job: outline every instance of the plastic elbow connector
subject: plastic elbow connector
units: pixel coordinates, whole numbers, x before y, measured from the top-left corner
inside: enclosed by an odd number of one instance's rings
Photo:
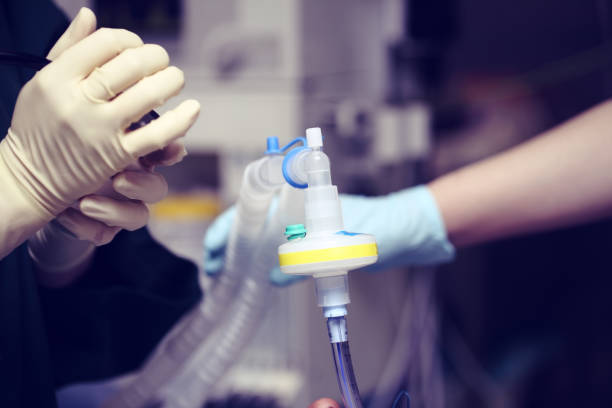
[[[285,157],[282,164],[282,174],[288,184],[295,188],[304,189],[308,187],[308,186],[305,168],[305,158],[311,150],[306,147],[299,147],[290,151]]]
[[[315,289],[317,298],[318,306],[322,307],[324,316],[328,318],[341,316],[345,316],[347,313],[346,305],[350,303],[348,280],[348,276],[346,272],[338,272],[340,275],[329,276],[325,277],[315,278]]]

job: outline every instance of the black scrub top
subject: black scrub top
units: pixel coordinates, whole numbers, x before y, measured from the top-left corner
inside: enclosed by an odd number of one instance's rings
[[[122,232],[109,244],[97,249],[92,267],[75,283],[65,288],[50,289],[39,286],[35,279],[32,263],[24,243],[0,261],[0,408],[27,407],[37,408],[56,407],[55,388],[66,384],[106,378],[136,369],[180,316],[200,299],[201,293],[197,281],[197,268],[191,263],[176,257],[152,240],[145,228],[132,232]],[[0,0],[0,50],[19,51],[44,56],[68,25],[66,17],[48,0]],[[33,74],[30,70],[0,65],[0,139],[6,134],[19,90]]]

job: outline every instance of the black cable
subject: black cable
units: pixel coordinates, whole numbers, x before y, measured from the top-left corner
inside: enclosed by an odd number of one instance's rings
[[[7,65],[13,65],[25,67],[30,68],[35,70],[39,70],[52,61],[45,58],[39,56],[23,53],[14,52],[8,51],[0,51],[0,64]]]

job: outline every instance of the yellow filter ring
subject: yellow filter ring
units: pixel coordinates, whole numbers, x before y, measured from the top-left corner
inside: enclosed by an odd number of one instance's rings
[[[294,252],[279,254],[279,262],[280,266],[289,266],[314,263],[345,260],[365,257],[378,256],[377,247],[376,243],[363,244],[312,250]]]

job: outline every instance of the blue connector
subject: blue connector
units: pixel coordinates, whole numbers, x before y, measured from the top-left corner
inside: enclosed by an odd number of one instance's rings
[[[266,142],[267,146],[266,150],[264,154],[267,155],[279,155],[283,153],[279,146],[279,141],[278,137],[274,136],[266,138]]]
[[[283,161],[282,168],[283,175],[288,184],[296,188],[304,189],[307,188],[307,184],[300,183],[292,179],[287,168],[293,158],[300,152],[309,149],[306,146],[307,142],[304,137],[297,137],[282,148],[280,146],[278,137],[273,136],[266,139],[266,149],[264,153],[266,155],[279,155],[287,153]],[[302,146],[292,148],[301,142]]]

